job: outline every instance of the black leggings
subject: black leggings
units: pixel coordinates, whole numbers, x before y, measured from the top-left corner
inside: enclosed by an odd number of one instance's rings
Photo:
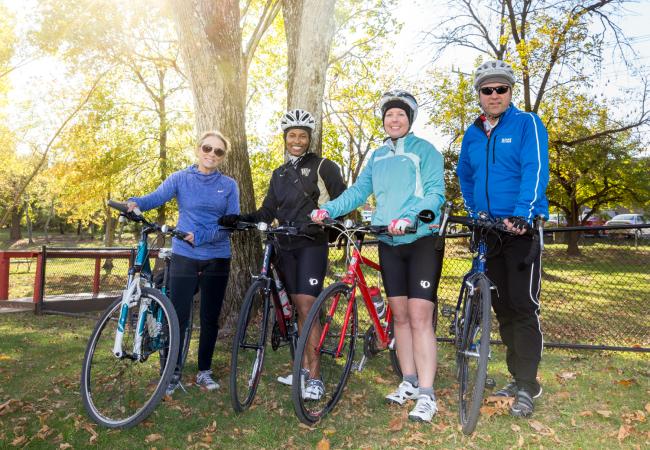
[[[178,317],[182,337],[184,336],[193,302],[193,297],[198,287],[201,293],[200,314],[200,332],[198,356],[198,370],[205,370],[210,369],[218,332],[218,323],[228,279],[230,266],[230,258],[216,258],[208,260],[198,260],[178,255],[173,253],[170,270],[170,282],[171,300],[175,307]],[[185,345],[181,338],[180,349]],[[182,356],[179,351],[179,364]]]

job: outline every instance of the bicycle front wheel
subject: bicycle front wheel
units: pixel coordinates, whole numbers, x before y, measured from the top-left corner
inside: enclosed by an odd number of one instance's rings
[[[122,347],[123,355],[119,357],[113,353],[116,333],[121,312],[121,298],[113,303],[101,316],[89,340],[83,361],[81,377],[81,394],[84,406],[90,417],[99,424],[111,428],[126,428],[133,427],[149,416],[162,398],[174,372],[179,349],[179,327],[176,313],[169,299],[157,290],[143,287],[141,297],[129,305],[123,336]],[[138,349],[134,349],[141,306],[144,310],[145,317],[141,343]]]
[[[316,300],[302,327],[295,354],[293,370],[292,399],[296,414],[301,422],[310,425],[320,420],[332,410],[340,398],[346,384],[353,362],[357,329],[357,317],[356,302],[350,296],[350,286],[344,283],[336,283],[325,289]],[[302,368],[310,368],[309,378],[322,380],[324,392],[315,394],[306,389],[306,378],[303,374]]]
[[[474,284],[473,289],[466,289],[463,306],[463,314],[459,331],[461,338],[457,356],[459,380],[459,414],[463,432],[468,435],[474,431],[479,418],[486,378],[489,354],[491,319],[491,301],[490,282],[484,277],[480,277]]]
[[[239,316],[236,333],[233,343],[231,358],[230,387],[231,405],[236,412],[241,412],[247,409],[253,402],[261,376],[264,362],[270,306],[265,280],[257,280],[251,286],[246,293]]]

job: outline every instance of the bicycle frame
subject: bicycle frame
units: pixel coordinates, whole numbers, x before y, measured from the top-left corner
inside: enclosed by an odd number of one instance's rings
[[[341,281],[351,286],[351,290],[348,299],[348,306],[345,313],[341,336],[334,356],[338,358],[343,350],[345,332],[348,327],[354,304],[357,286],[358,287],[369,315],[371,319],[380,342],[386,347],[389,343],[389,336],[387,326],[382,324],[378,316],[371,298],[362,268],[363,265],[368,266],[375,270],[380,271],[380,265],[362,255],[359,250],[361,242],[358,239],[351,256],[347,271]],[[318,348],[322,348],[326,336],[329,329],[329,323],[325,323],[319,342]],[[332,316],[340,300],[340,297],[333,301],[328,314]],[[385,319],[386,324],[390,323],[392,314],[389,304],[387,308]]]
[[[147,282],[151,283],[151,269],[148,256],[149,255],[147,237],[151,229],[143,226],[134,265],[129,269],[127,287],[122,293],[121,310],[113,349],[113,353],[117,358],[121,358],[125,356],[122,346],[124,332],[128,316],[128,312],[131,301],[141,296],[141,279],[144,278]],[[149,307],[149,302],[143,301],[140,305],[140,309],[138,313],[137,331],[135,335],[131,359],[138,360],[144,355],[140,355],[140,350]],[[160,322],[163,317],[156,317],[156,327]]]

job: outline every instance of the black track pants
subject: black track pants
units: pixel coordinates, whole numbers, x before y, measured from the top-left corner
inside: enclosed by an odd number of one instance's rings
[[[543,339],[539,317],[540,310],[539,299],[541,284],[541,257],[539,253],[531,264],[525,265],[524,261],[533,244],[532,238],[525,236],[500,236],[501,242],[497,236],[490,235],[488,239],[487,275],[497,287],[498,295],[493,292],[492,303],[499,325],[501,338],[507,349],[506,357],[508,369],[516,381],[519,388],[524,388],[534,394],[540,389],[536,377],[541,357],[543,345]]]
[[[171,300],[175,307],[178,317],[182,337],[187,326],[193,298],[198,286],[201,294],[200,311],[200,332],[198,356],[198,370],[206,370],[210,369],[218,332],[218,323],[229,275],[230,258],[217,258],[209,260],[197,260],[179,255],[173,254],[170,269],[170,282]],[[181,350],[185,342],[180,342]],[[179,364],[181,356],[179,351]]]

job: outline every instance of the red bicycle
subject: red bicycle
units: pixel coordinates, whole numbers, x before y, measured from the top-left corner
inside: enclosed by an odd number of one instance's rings
[[[388,348],[393,369],[401,378],[401,373],[392,331],[392,315],[389,305],[378,301],[376,287],[368,285],[363,270],[364,265],[379,272],[380,265],[362,255],[361,250],[365,234],[388,235],[387,226],[368,226],[354,227],[349,220],[345,224],[337,221],[329,220],[325,224],[344,228],[341,234],[347,238],[347,242],[350,247],[348,269],[342,279],[324,289],[315,301],[304,323],[296,349],[293,370],[292,398],[296,414],[301,422],[311,425],[320,420],[330,412],[341,397],[353,365],[358,328],[357,292],[359,292],[368,313],[371,324],[363,335],[363,356],[354,369],[362,371],[367,359]],[[320,362],[317,372],[310,377],[322,379],[324,391],[319,399],[304,398],[301,370],[304,366],[305,355],[309,352],[314,352],[319,356]],[[317,346],[307,340],[314,327],[319,338]],[[415,232],[414,228],[406,231]]]

